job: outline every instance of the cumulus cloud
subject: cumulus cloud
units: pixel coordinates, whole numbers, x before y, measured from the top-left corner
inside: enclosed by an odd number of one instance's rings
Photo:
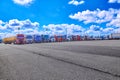
[[[118,29],[114,29],[114,33],[120,33],[120,28],[116,28]]]
[[[73,24],[50,24],[46,26],[45,24],[43,27],[46,31],[44,32],[47,32],[52,35],[60,35],[64,34],[64,35],[68,34],[69,35],[76,34],[76,35],[81,33],[81,32],[85,29],[81,27],[81,26]]]
[[[104,28],[102,28],[99,26],[95,25],[91,25],[89,28],[89,29],[86,30],[85,33],[91,35],[97,35],[97,36],[101,34],[103,29]]]
[[[2,33],[1,37],[2,35],[7,36],[11,36],[19,33],[28,34],[35,34],[39,33],[38,27],[39,28],[40,27],[38,22],[32,22],[28,19],[24,20],[23,20],[14,19],[10,20],[7,22],[2,22],[4,21],[0,20],[0,33]]]
[[[24,20],[21,21],[16,19],[11,19],[13,20],[9,20],[8,24],[7,22],[5,26],[8,26],[6,27],[10,28],[14,30],[19,28],[20,29],[25,29],[28,28],[26,29],[31,28],[35,28],[39,27],[39,23],[37,22],[32,22],[28,19]]]
[[[97,35],[97,36],[101,34],[107,34],[107,35],[111,33],[118,32],[120,32],[120,27],[109,27],[103,28],[100,26],[96,25],[92,25],[88,28],[87,29],[82,27],[83,26],[72,24],[52,24],[40,26],[43,27],[43,31],[40,31],[39,29],[40,27],[38,22],[33,22],[28,19],[24,20],[13,19],[11,20],[7,21],[9,22],[2,22],[4,21],[0,20],[0,33],[1,34],[0,36],[5,37],[13,36],[19,33],[28,34],[42,34],[57,35],[67,35],[65,34],[70,35],[86,35],[84,34],[93,35]],[[119,14],[115,16],[117,16],[117,18],[119,18]],[[108,25],[112,25],[114,24],[110,24]],[[110,23],[113,21],[109,22]],[[18,29],[19,28],[21,29]]]
[[[120,0],[110,0],[107,2],[112,3],[120,3]]]
[[[4,24],[6,23],[1,20],[0,21],[0,25]]]
[[[23,5],[27,6],[25,5],[30,5],[33,1],[34,0],[13,0],[13,2],[17,4],[25,6]]]
[[[110,27],[111,28],[104,28],[101,33],[102,34],[108,34],[108,35],[115,32],[115,29]]]
[[[102,10],[98,9],[93,11],[88,10],[84,11],[69,15],[69,18],[77,20],[82,21],[86,24],[91,23],[98,23],[98,24],[111,21],[111,20],[116,18],[116,15],[118,15],[120,10],[115,9],[111,8],[107,11],[108,10]]]
[[[103,28],[99,26],[95,25],[91,25],[88,29],[85,30],[84,34],[96,36],[109,35],[112,33],[120,33],[120,28],[112,27],[107,27]]]
[[[83,0],[79,1],[75,0],[72,0],[67,3],[69,4],[76,5],[77,6],[85,3],[85,1]]]
[[[116,13],[118,13],[116,17],[117,18],[114,18],[108,23],[105,25],[107,26],[120,27],[120,10]]]

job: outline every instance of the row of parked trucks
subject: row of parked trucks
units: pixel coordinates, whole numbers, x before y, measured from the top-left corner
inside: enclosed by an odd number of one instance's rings
[[[76,35],[73,36],[59,35],[60,36],[56,35],[52,36],[46,35],[31,35],[17,34],[16,36],[8,37],[2,39],[1,42],[5,43],[6,44],[13,44],[11,43],[16,44],[28,44],[35,43],[48,42],[58,42],[69,41],[73,41],[71,40],[76,41],[82,40],[81,39],[79,35],[74,36]]]
[[[87,36],[73,35],[68,36],[64,35],[56,35],[52,36],[46,35],[41,35],[35,34],[37,35],[31,35],[17,34],[16,36],[8,37],[1,40],[0,41],[1,42],[5,43],[6,44],[13,44],[11,43],[16,44],[28,44],[35,43],[50,42],[58,42],[69,41],[73,41],[88,40],[100,40],[111,39],[115,39],[113,38],[117,39],[115,38],[119,39],[118,38],[120,39],[120,35],[119,34],[112,34],[109,36],[104,37],[104,36],[99,37]],[[117,36],[119,35],[119,37]],[[114,35],[116,36],[113,36]]]

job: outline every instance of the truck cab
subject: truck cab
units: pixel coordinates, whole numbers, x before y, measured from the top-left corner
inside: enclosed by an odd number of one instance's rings
[[[24,34],[18,34],[17,33],[16,38],[15,44],[24,44],[25,42],[25,38]]]
[[[34,41],[35,43],[39,43],[42,42],[42,38],[41,35],[34,35]]]
[[[33,43],[33,36],[31,35],[26,35],[25,39],[27,44],[29,44]]]

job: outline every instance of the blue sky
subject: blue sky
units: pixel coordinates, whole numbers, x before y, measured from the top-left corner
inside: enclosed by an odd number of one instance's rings
[[[98,33],[101,34],[109,34],[114,32],[120,32],[120,0],[0,0],[0,34],[3,35],[12,34],[10,35],[15,34],[18,32],[18,27],[20,27],[20,32],[23,33],[28,34],[26,33],[43,34],[66,34],[66,31],[65,33],[66,29],[68,33],[67,34],[79,34],[83,35],[83,33],[85,34],[98,35]]]

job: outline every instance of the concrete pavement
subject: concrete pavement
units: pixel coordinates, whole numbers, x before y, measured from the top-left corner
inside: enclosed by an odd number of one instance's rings
[[[53,43],[30,44],[26,45],[9,45],[1,44],[0,47],[0,79],[7,80],[7,79],[10,80],[120,80],[120,59],[119,57],[120,53],[120,48],[119,44],[120,42],[119,40],[117,41],[103,41],[101,44],[101,41],[91,41],[73,42]],[[114,46],[109,46],[112,45]]]

